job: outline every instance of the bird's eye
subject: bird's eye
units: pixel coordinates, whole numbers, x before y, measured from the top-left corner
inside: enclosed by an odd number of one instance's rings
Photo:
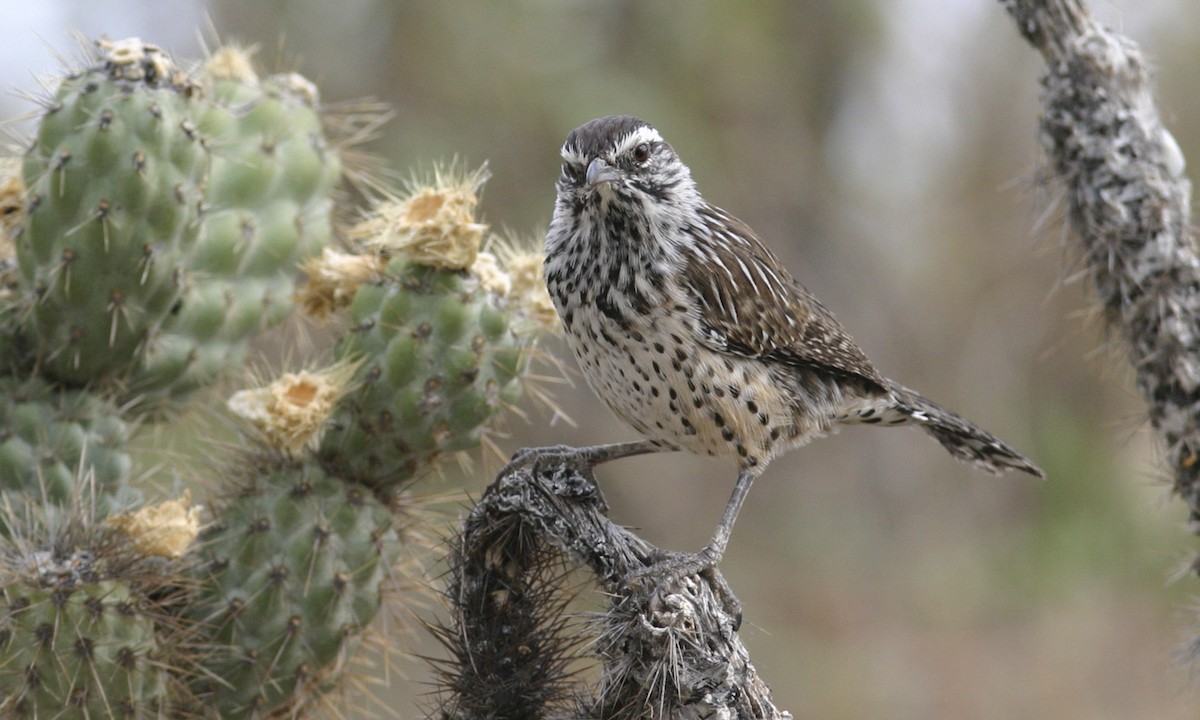
[[[636,162],[643,163],[649,158],[650,152],[649,144],[643,143],[635,147],[633,151],[633,157]]]

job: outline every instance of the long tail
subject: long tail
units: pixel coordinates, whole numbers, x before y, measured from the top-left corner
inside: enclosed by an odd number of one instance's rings
[[[957,414],[890,380],[889,388],[896,399],[896,405],[889,409],[906,419],[901,422],[915,423],[939,442],[947,451],[960,460],[992,473],[999,474],[1012,470],[1017,470],[1041,478],[1045,476],[1044,471],[1009,445],[990,433],[976,426]]]

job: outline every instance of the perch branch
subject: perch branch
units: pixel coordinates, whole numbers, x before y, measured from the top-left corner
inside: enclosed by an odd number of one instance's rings
[[[1152,426],[1164,442],[1175,490],[1190,507],[1192,531],[1200,532],[1200,435],[1196,420],[1200,399],[1200,262],[1189,224],[1191,184],[1184,175],[1184,160],[1178,145],[1162,124],[1153,100],[1150,72],[1140,51],[1131,41],[1102,27],[1090,14],[1082,0],[1002,0],[1021,33],[1042,54],[1048,69],[1043,78],[1041,136],[1052,172],[1065,188],[1069,222],[1080,245],[1110,332],[1124,339],[1140,392],[1147,401]]]
[[[625,580],[663,555],[660,550],[610,521],[590,468],[555,460],[508,467],[491,485],[461,526],[451,564],[449,597],[453,620],[437,631],[453,657],[442,667],[444,693],[438,715],[448,718],[504,717],[680,718],[789,718],[772,704],[768,687],[760,680],[722,602],[720,578],[689,577],[672,584],[632,583]],[[566,676],[580,645],[565,612],[563,559],[587,567],[611,599],[590,646],[602,665],[599,683],[585,690]]]

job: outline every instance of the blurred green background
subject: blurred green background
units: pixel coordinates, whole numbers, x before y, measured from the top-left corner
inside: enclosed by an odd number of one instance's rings
[[[1055,195],[1038,184],[1037,93],[1040,58],[1020,41],[1000,3],[971,0],[822,0],[754,2],[527,0],[476,2],[154,0],[4,0],[0,81],[18,91],[0,98],[2,117],[15,118],[33,107],[23,98],[75,48],[69,32],[147,39],[183,57],[199,57],[206,26],[228,39],[257,43],[270,69],[299,69],[320,84],[325,102],[372,96],[393,104],[397,115],[372,148],[399,169],[457,157],[492,167],[481,210],[492,226],[533,236],[551,216],[559,147],[568,130],[597,115],[630,112],[655,123],[690,166],[707,198],[745,219],[837,314],[883,372],[963,413],[1030,454],[1049,472],[1047,482],[974,473],[915,431],[852,429],[775,462],[750,495],[722,568],[745,606],[744,638],[779,704],[801,718],[1089,718],[1195,718],[1200,697],[1178,655],[1196,623],[1197,580],[1169,580],[1200,546],[1185,530],[1183,507],[1171,497],[1121,350],[1109,347],[1053,208]],[[732,485],[734,469],[716,460],[666,455],[604,467],[600,476],[616,518],[665,548],[696,549],[707,540]],[[1200,59],[1200,5],[1185,0],[1098,3],[1097,14],[1142,44],[1157,69],[1163,114],[1187,156],[1200,159],[1194,68]],[[535,412],[531,423],[515,422],[503,447],[631,439],[580,381],[556,393],[575,426]],[[407,717],[428,705],[428,672],[418,659],[394,664],[386,702]],[[209,451],[163,436],[172,458]],[[419,633],[404,646],[429,654],[437,649]],[[482,469],[465,486],[478,493],[488,477]]]

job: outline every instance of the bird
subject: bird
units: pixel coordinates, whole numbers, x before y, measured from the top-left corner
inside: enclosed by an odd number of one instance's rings
[[[703,199],[687,165],[653,125],[627,114],[593,119],[570,132],[561,148],[562,163],[552,218],[545,239],[544,277],[569,345],[588,384],[610,409],[643,437],[638,440],[576,449],[576,456],[592,464],[646,453],[678,450],[735,460],[738,468],[734,489],[710,541],[701,551],[674,558],[663,571],[676,576],[712,570],[723,558],[734,523],[752,484],[774,458],[847,425],[914,426],[933,436],[952,456],[996,475],[1013,470],[1044,478],[1044,472],[1011,446],[956,414],[881,374],[828,308],[797,281],[747,223]]]

